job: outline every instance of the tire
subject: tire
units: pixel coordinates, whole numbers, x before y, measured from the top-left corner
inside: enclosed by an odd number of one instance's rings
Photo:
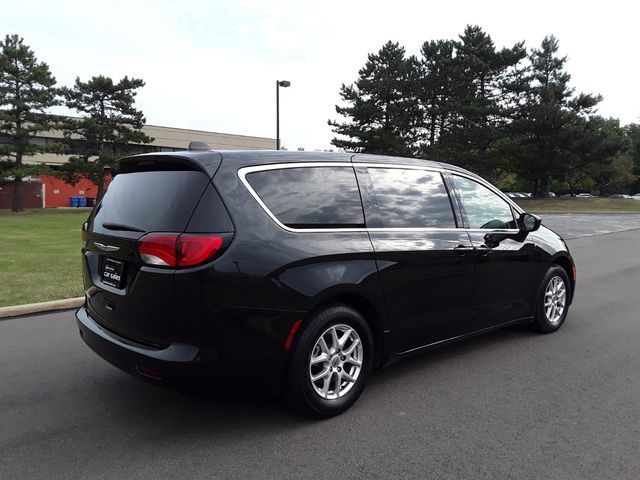
[[[301,414],[315,418],[325,418],[337,415],[347,410],[358,398],[364,389],[372,368],[373,360],[373,340],[371,331],[366,321],[355,309],[342,305],[331,305],[312,315],[310,319],[304,322],[296,337],[291,353],[285,391],[285,401]],[[312,376],[318,376],[317,380],[312,381]],[[347,377],[356,380],[351,382]]]
[[[542,282],[536,301],[536,307],[534,319],[532,326],[534,330],[543,333],[550,333],[559,329],[563,324],[566,318],[568,311],[571,292],[571,285],[566,271],[558,265],[554,265],[547,272]]]

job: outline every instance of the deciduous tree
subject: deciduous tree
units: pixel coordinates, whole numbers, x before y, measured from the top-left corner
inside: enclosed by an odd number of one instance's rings
[[[595,182],[600,195],[605,195],[616,192],[611,191],[612,187],[622,188],[636,179],[633,173],[633,161],[628,154],[628,141],[623,128],[619,125],[619,120],[611,118],[607,119],[597,116],[592,116],[588,122],[588,135],[582,136],[589,142],[584,157],[588,160],[584,170]]]

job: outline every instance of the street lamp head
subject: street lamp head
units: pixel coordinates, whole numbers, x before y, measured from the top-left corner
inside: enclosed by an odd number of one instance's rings
[[[286,80],[282,80],[277,82],[280,87],[289,87],[291,84],[291,82]]]

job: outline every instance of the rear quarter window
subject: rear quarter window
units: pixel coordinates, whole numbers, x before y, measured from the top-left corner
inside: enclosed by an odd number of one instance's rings
[[[248,173],[246,179],[263,203],[282,224],[294,228],[331,228],[364,227],[364,217],[355,173],[353,167],[297,167]]]

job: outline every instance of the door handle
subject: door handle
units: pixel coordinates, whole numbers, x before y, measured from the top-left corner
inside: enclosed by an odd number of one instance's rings
[[[486,245],[487,244],[483,244],[478,246],[478,250],[481,252],[482,256],[486,256],[490,254],[492,252],[492,248]]]
[[[462,244],[453,248],[454,251],[458,253],[462,256],[464,256],[475,251],[473,246],[469,246],[463,245]]]

